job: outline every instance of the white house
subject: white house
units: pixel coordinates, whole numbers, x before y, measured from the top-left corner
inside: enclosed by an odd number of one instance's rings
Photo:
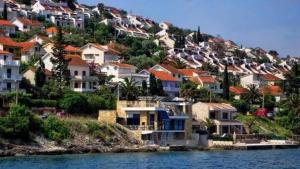
[[[165,72],[169,74],[176,79],[181,82],[183,79],[183,74],[177,69],[170,65],[162,64],[157,64],[155,65],[151,68],[148,70],[161,71]]]
[[[171,23],[167,22],[163,22],[159,24],[159,27],[163,29],[163,30],[167,30],[173,25]]]
[[[137,67],[136,67],[132,65],[123,63],[115,62],[109,62],[111,63],[106,63],[100,67],[100,72],[106,74],[106,76],[112,76],[112,82],[120,82],[127,78],[131,79],[137,83],[136,85],[139,86],[141,86],[143,80],[147,81],[148,80],[148,76],[139,74],[136,73]]]
[[[111,62],[118,61],[120,53],[120,52],[117,51],[113,49],[97,44],[91,43],[89,43],[80,48],[80,49],[82,52],[81,56],[83,60],[84,60],[91,63],[92,62],[94,62],[96,64],[102,65],[105,63]]]
[[[84,60],[83,61],[79,55],[66,55],[65,58],[70,59],[69,65],[68,68],[70,71],[71,76],[70,87],[73,90],[77,92],[91,92],[95,90],[98,84],[98,78],[95,76],[91,75],[89,66]],[[53,55],[49,53],[48,53],[42,57],[42,59],[45,65],[45,69],[52,70],[53,65],[50,58],[54,56]]]
[[[32,20],[25,18],[16,17],[11,20],[11,21],[18,29],[18,30],[23,32],[27,32],[33,29],[41,29],[43,28],[43,24],[38,21],[34,20]]]
[[[3,30],[6,36],[14,35],[16,32],[16,25],[15,25],[11,22],[7,20],[0,19],[0,30]]]
[[[19,82],[21,81],[21,77],[19,73],[19,69],[20,65],[19,61],[14,61],[13,58],[13,54],[6,51],[0,50],[0,63],[1,67],[0,72],[1,70],[0,76],[1,74],[0,87],[0,92],[10,91],[15,90],[18,86]]]
[[[279,82],[283,80],[279,78],[274,75],[270,74],[253,74],[255,73],[251,74],[245,75],[240,78],[240,82],[243,87],[247,88],[247,86],[253,84],[257,86],[258,87],[260,87],[268,85],[274,85]]]

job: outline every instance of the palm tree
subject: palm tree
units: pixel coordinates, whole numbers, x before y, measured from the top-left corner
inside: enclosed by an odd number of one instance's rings
[[[249,102],[250,104],[257,103],[260,99],[260,95],[259,90],[256,85],[252,84],[247,86],[249,90],[249,91],[245,96],[245,100]]]
[[[137,91],[138,91],[136,86],[137,82],[135,82],[132,78],[128,79],[130,78],[125,78],[123,82],[121,82],[121,85],[120,83],[122,93],[124,94],[127,100],[135,100],[137,96]]]
[[[194,97],[197,92],[196,93],[197,87],[194,83],[193,83],[189,81],[188,81],[185,83],[181,84],[180,89],[180,96],[186,99],[191,101]]]

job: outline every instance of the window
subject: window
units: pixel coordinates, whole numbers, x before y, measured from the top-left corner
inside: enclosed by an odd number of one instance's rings
[[[76,81],[74,84],[74,88],[79,88],[79,85]]]
[[[7,85],[6,85],[8,90],[12,89],[11,88],[11,83],[7,83]]]
[[[11,78],[11,71],[12,73],[11,69],[7,69],[7,78]]]
[[[80,29],[81,25],[81,24],[77,24],[77,25]]]
[[[74,71],[74,75],[77,76],[78,75],[78,71]]]
[[[209,112],[209,118],[212,119],[216,119],[216,112]]]
[[[173,74],[173,77],[175,77],[175,74]]]
[[[82,84],[82,88],[86,88],[86,83],[84,81]]]
[[[227,120],[228,118],[228,113],[222,113],[222,119],[223,119]]]
[[[4,61],[6,61],[7,57],[7,55],[4,55]]]
[[[82,76],[86,76],[86,71],[82,71]]]

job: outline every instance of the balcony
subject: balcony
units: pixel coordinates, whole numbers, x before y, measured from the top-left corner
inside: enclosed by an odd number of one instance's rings
[[[129,129],[130,130],[138,130],[147,131],[154,130],[154,126],[152,125],[146,126],[132,125],[126,125],[125,127]]]
[[[76,92],[92,92],[96,90],[94,89],[80,88],[79,88],[74,88],[73,90]]]
[[[7,61],[1,60],[0,63],[1,65],[6,66],[20,66],[20,62],[18,61]]]
[[[76,75],[78,76],[72,76],[72,80],[76,80],[89,81],[97,81],[98,79],[98,77],[94,76],[82,76]]]
[[[2,74],[2,79],[5,80],[21,81],[22,77],[19,75],[10,75],[4,74],[3,76]]]
[[[163,87],[164,92],[165,91],[178,92],[180,89],[177,87]]]

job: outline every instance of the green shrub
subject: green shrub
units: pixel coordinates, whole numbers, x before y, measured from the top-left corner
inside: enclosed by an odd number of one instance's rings
[[[233,137],[231,136],[227,136],[223,137],[215,135],[211,135],[210,134],[209,139],[211,139],[215,141],[233,141]]]
[[[83,95],[79,93],[71,92],[73,93],[66,93],[60,101],[59,103],[60,107],[62,107],[67,113],[74,114],[89,114],[91,113],[90,108],[88,104],[87,98]]]
[[[232,106],[234,106],[237,110],[239,112],[245,114],[249,111],[250,111],[250,107],[249,103],[248,103],[244,100],[235,100],[232,102]]]
[[[45,120],[44,124],[45,132],[46,137],[47,137],[52,140],[57,141],[61,141],[69,137],[69,130],[67,126],[64,122],[60,120],[56,117],[54,116],[50,116],[49,118]]]

